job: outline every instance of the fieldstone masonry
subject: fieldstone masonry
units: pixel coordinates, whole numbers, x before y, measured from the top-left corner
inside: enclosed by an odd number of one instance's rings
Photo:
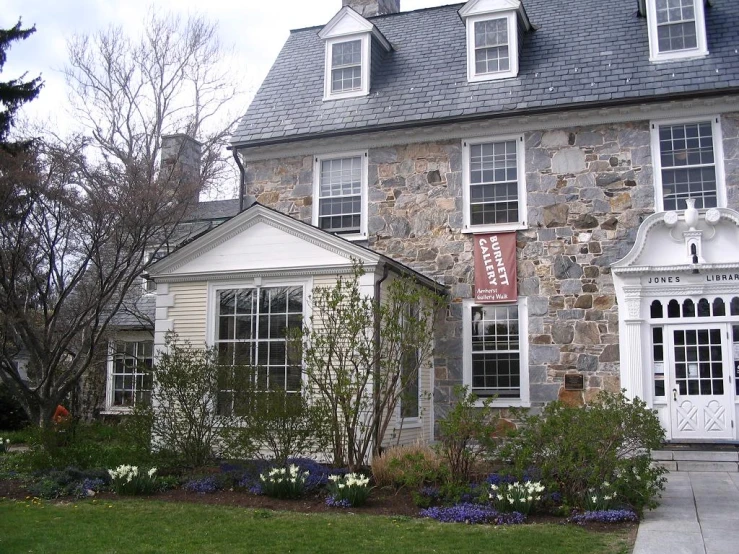
[[[639,224],[655,209],[649,123],[643,122],[525,133],[525,159],[528,214],[527,230],[517,232],[518,294],[528,297],[530,399],[535,406],[558,398],[579,405],[602,390],[619,391],[618,309],[609,266],[631,250]],[[437,326],[435,365],[435,408],[438,418],[447,413],[452,387],[462,382],[463,360],[462,300],[473,296],[472,234],[462,234],[462,150],[461,139],[374,149],[369,150],[369,246],[448,285],[451,301]],[[313,157],[296,157],[248,164],[247,189],[258,201],[306,221],[311,221],[313,174]],[[739,208],[739,113],[722,117],[728,206]],[[583,373],[586,391],[563,391],[565,373]]]

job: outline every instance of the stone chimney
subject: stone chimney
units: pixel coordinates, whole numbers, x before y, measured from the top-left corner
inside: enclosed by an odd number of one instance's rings
[[[398,13],[400,12],[400,0],[342,0],[342,6],[344,7],[348,6],[364,17],[370,17],[378,15],[382,15]]]
[[[174,165],[174,169],[178,173],[178,177],[197,187],[196,196],[196,201],[200,191],[200,174],[201,152],[202,145],[198,141],[186,134],[174,134],[170,135],[162,135],[161,140],[161,166],[163,170]]]

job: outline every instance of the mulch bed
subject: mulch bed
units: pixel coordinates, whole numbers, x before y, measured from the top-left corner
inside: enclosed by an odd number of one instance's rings
[[[348,509],[339,509],[326,506],[324,496],[319,494],[309,495],[299,500],[282,500],[250,494],[246,492],[225,490],[207,494],[193,493],[178,488],[147,497],[161,501],[214,505],[233,506],[251,509],[262,509],[303,513],[348,513],[372,515],[418,517],[419,509],[413,502],[410,494],[403,490],[397,492],[391,489],[381,488],[373,491],[366,505],[361,507]],[[0,497],[21,500],[27,498],[28,494],[22,482],[14,479],[0,479]],[[633,523],[610,524],[588,523],[581,527],[594,532],[611,532],[619,530],[628,530],[631,542],[635,540],[638,525]],[[565,522],[564,518],[547,515],[537,515],[528,517],[528,524],[561,524]],[[119,498],[112,493],[101,493],[95,498],[106,499]]]

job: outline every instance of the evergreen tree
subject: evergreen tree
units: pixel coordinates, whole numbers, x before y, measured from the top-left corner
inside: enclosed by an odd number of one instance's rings
[[[28,81],[24,81],[25,74],[19,78],[7,81],[0,81],[0,129],[0,144],[5,146],[8,135],[13,124],[15,113],[23,104],[32,100],[39,94],[42,84],[40,77]],[[6,51],[14,40],[25,39],[35,32],[35,26],[27,29],[22,29],[20,19],[15,26],[9,29],[0,29],[0,74],[7,58]]]

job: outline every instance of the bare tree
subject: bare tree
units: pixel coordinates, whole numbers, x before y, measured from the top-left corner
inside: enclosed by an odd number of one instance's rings
[[[159,249],[170,240],[178,223],[191,207],[200,183],[180,171],[177,165],[170,165],[152,174],[150,166],[134,157],[126,165],[104,162],[92,165],[85,157],[86,141],[77,140],[64,144],[52,144],[36,139],[28,151],[18,154],[0,152],[0,377],[18,399],[33,422],[43,426],[50,421],[56,407],[73,388],[95,360],[106,340],[106,334],[113,316],[119,309],[127,293],[150,262],[147,253]],[[25,370],[17,363],[20,358],[28,360]]]
[[[162,14],[152,9],[147,15],[142,33],[137,37],[130,37],[122,27],[111,27],[95,34],[76,36],[68,42],[69,62],[64,71],[70,90],[70,100],[76,117],[91,133],[93,142],[106,160],[126,164],[135,162],[146,170],[149,180],[158,170],[162,135],[184,133],[202,143],[201,175],[204,185],[216,186],[225,180],[233,181],[233,168],[225,147],[237,119],[229,109],[238,102],[239,92],[232,64],[228,63],[228,52],[223,49],[218,41],[216,25],[198,14],[185,19],[169,14]]]

